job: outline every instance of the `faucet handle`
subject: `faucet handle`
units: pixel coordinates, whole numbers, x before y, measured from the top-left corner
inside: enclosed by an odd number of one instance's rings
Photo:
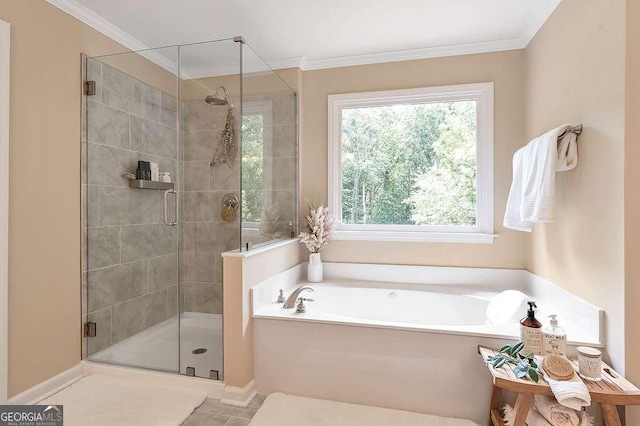
[[[296,313],[305,313],[306,311],[306,307],[304,303],[305,301],[309,302],[313,302],[315,300],[313,299],[300,297],[298,300],[298,304],[296,308]]]
[[[277,299],[277,303],[284,303],[286,300],[284,296],[283,288],[279,290],[279,295]]]

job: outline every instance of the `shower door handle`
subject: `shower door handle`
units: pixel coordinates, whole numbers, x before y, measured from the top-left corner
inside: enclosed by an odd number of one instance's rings
[[[164,221],[165,225],[172,227],[177,225],[178,213],[178,193],[174,189],[170,189],[165,191],[163,196],[164,204]],[[169,221],[168,216],[168,194],[174,194],[175,207],[175,211],[176,221]]]

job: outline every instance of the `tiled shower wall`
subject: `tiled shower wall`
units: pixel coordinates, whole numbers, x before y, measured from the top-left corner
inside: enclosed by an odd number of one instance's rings
[[[128,188],[128,181],[121,176],[125,172],[135,172],[138,160],[157,162],[161,171],[169,171],[173,179],[177,178],[176,101],[174,97],[96,60],[88,59],[87,64],[87,79],[96,81],[97,94],[87,97],[86,141],[83,142],[86,179],[83,183],[85,206],[86,257],[84,262],[83,285],[89,297],[84,297],[83,322],[87,320],[97,323],[97,336],[89,338],[88,349],[90,355],[140,332],[177,314],[177,229],[163,225],[162,191]]]
[[[238,248],[240,244],[240,230],[239,210],[235,221],[225,222],[220,217],[223,196],[228,193],[240,195],[240,173],[239,162],[240,154],[238,149],[232,168],[225,164],[209,165],[219,144],[226,120],[227,110],[225,106],[211,106],[200,99],[182,103],[184,129],[182,151],[184,181],[183,194],[183,222],[182,285],[181,289],[185,311],[222,314],[222,252]],[[241,144],[237,125],[240,112],[238,108],[233,111],[237,147]]]
[[[232,166],[225,164],[210,165],[220,143],[227,116],[228,107],[208,105],[200,99],[183,103],[184,127],[182,156],[184,171],[184,251],[182,264],[182,289],[185,310],[196,312],[222,313],[222,252],[239,248],[240,210],[232,223],[221,220],[222,197],[229,192],[240,196],[241,159],[239,122],[240,118],[239,99],[234,98],[234,125],[238,149]],[[295,223],[297,202],[295,197],[297,162],[297,152],[295,98],[288,93],[244,97],[245,110],[258,103],[271,105],[265,116],[264,139],[272,145],[264,148],[264,168],[271,170],[265,174],[264,190],[270,202],[264,207],[275,207],[279,218],[276,229],[269,229],[269,235],[262,234],[260,229],[243,230],[243,242],[259,243],[278,237],[288,237],[287,233],[289,220]]]

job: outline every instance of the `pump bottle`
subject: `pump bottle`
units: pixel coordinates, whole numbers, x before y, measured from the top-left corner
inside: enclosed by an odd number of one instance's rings
[[[557,315],[549,315],[550,321],[550,326],[547,326],[542,329],[543,347],[542,355],[548,355],[555,354],[563,356],[566,356],[566,331],[558,325]]]
[[[534,355],[542,355],[542,325],[535,317],[534,308],[538,308],[537,307],[534,301],[528,301],[529,308],[527,316],[520,321],[521,327],[521,340],[524,344],[521,354],[525,356],[530,353]]]

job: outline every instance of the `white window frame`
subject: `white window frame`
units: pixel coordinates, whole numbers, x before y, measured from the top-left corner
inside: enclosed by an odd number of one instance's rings
[[[332,239],[341,240],[393,241],[459,242],[464,243],[492,243],[494,239],[494,166],[494,83],[483,83],[383,91],[328,95],[328,206],[336,219],[336,229]],[[342,151],[341,147],[342,127],[342,110],[347,108],[382,106],[401,104],[432,103],[463,100],[476,101],[477,109],[477,225],[472,227],[450,226],[411,225],[342,224]]]

